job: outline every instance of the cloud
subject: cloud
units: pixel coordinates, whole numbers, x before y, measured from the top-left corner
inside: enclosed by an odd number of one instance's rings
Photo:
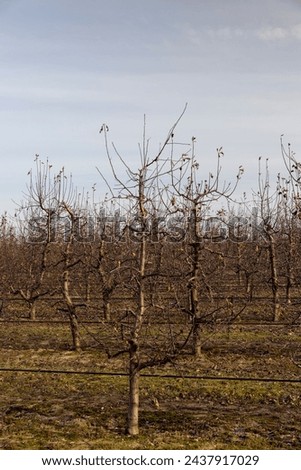
[[[292,36],[296,38],[297,39],[301,39],[301,24],[298,24],[294,26],[293,27],[291,31]]]
[[[183,27],[181,25],[181,31],[188,43],[194,46],[199,46],[204,44],[204,41],[209,38],[219,40],[229,40],[238,38],[246,36],[247,32],[239,28],[235,28],[227,26],[224,27],[210,28],[197,29],[188,24]]]
[[[286,39],[289,35],[289,31],[282,27],[272,27],[268,26],[261,29],[256,32],[256,34],[261,40],[268,41],[281,40]]]
[[[294,39],[301,40],[301,23],[299,23],[289,27],[284,27],[278,26],[274,27],[270,26],[267,26],[256,31],[256,36],[260,39],[266,41],[279,41],[289,39]]]
[[[211,29],[207,29],[208,36],[221,38],[223,39],[240,37],[244,35],[245,35],[245,33],[242,29],[238,28],[227,27],[223,27],[221,28]]]

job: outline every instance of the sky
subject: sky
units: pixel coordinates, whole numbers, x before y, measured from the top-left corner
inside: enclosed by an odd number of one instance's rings
[[[190,142],[192,136],[196,136],[196,154],[205,178],[208,168],[215,167],[216,149],[223,146],[223,179],[234,182],[238,166],[243,165],[245,172],[239,187],[240,192],[256,190],[258,157],[269,158],[271,180],[275,179],[278,172],[285,174],[280,148],[280,136],[284,133],[284,141],[289,143],[301,159],[301,0],[184,0],[47,0],[0,0],[0,155],[1,163],[0,184],[0,212],[13,212],[22,199],[28,182],[28,171],[33,168],[36,153],[43,160],[48,159],[58,171],[62,165],[73,175],[73,183],[88,190],[96,183],[98,194],[105,194],[104,184],[95,167],[99,167],[109,181],[111,177],[100,127],[104,122],[109,126],[108,139],[113,142],[127,163],[135,170],[139,165],[138,143],[142,140],[144,114],[146,118],[146,133],[150,140],[150,153],[155,154],[187,102],[187,109],[176,130],[175,141]]]

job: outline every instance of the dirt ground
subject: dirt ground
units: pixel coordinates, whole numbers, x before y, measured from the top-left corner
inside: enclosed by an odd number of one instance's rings
[[[253,449],[301,449],[301,381],[301,342],[300,327],[278,326],[242,326],[229,329],[204,330],[203,356],[198,361],[188,354],[178,360],[176,364],[145,370],[146,374],[172,374],[178,378],[141,377],[140,435],[134,439],[125,435],[127,408],[127,378],[123,376],[79,375],[57,373],[0,371],[0,449]],[[83,352],[77,354],[69,350],[70,343],[66,326],[58,325],[54,326],[0,323],[0,368],[70,371],[126,372],[126,359],[109,360],[86,335],[86,330],[81,331],[85,346]],[[273,381],[226,380],[226,378],[246,378],[269,379]],[[213,379],[187,379],[187,375],[209,377]],[[280,382],[285,379],[293,382]]]

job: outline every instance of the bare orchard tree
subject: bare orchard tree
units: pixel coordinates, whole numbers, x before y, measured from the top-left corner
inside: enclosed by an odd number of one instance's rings
[[[9,217],[7,213],[4,213],[0,218],[0,267],[1,273],[0,296],[0,314],[3,313],[4,305],[9,304],[10,298],[9,293],[11,293],[11,287],[16,278],[16,274],[20,269],[20,263],[18,245],[18,238],[15,224],[13,220]]]
[[[69,318],[72,337],[73,349],[79,352],[80,348],[79,332],[76,309],[79,305],[73,301],[71,286],[73,277],[76,269],[82,261],[82,257],[78,249],[82,245],[76,243],[79,232],[79,225],[85,221],[81,211],[84,196],[80,197],[73,185],[72,176],[67,176],[63,166],[58,173],[53,173],[52,168],[48,161],[42,162],[37,154],[35,161],[36,165],[36,172],[29,171],[30,179],[25,200],[20,209],[21,213],[25,213],[27,217],[25,227],[28,231],[25,240],[24,254],[28,253],[26,258],[32,260],[28,268],[28,273],[24,287],[20,287],[18,291],[24,299],[31,307],[31,314],[33,318],[35,311],[35,303],[37,299],[47,294],[60,293]]]
[[[128,311],[129,319],[126,340],[123,348],[114,355],[128,354],[129,388],[129,398],[127,432],[131,435],[137,435],[139,431],[139,384],[140,374],[142,369],[171,361],[178,353],[185,342],[168,341],[165,336],[164,348],[157,341],[155,350],[150,343],[148,334],[152,333],[148,326],[151,318],[156,318],[166,310],[168,310],[168,306],[154,304],[153,287],[155,279],[159,280],[161,273],[157,271],[159,255],[152,242],[153,232],[150,227],[156,217],[159,201],[167,207],[169,194],[166,188],[170,182],[171,172],[176,172],[179,165],[170,165],[170,153],[164,156],[173,137],[174,131],[183,113],[172,127],[158,153],[154,157],[149,157],[149,142],[146,138],[144,125],[143,142],[140,148],[141,166],[135,171],[129,166],[113,146],[118,158],[118,162],[126,171],[128,180],[124,181],[119,177],[109,149],[108,140],[108,130],[106,124],[102,126],[108,160],[115,180],[118,186],[118,193],[115,195],[109,185],[112,198],[124,203],[129,216],[129,221],[127,229],[129,250],[128,255],[128,265],[132,267],[128,272],[128,282],[133,293],[133,307]],[[152,327],[158,332],[159,327],[156,322]],[[165,333],[170,337],[170,329]]]
[[[56,265],[59,269],[60,277],[60,288],[64,306],[63,310],[68,314],[72,339],[72,349],[78,353],[81,349],[81,345],[78,316],[78,309],[81,307],[87,307],[86,296],[86,285],[84,281],[86,274],[85,265],[86,243],[86,231],[89,236],[88,224],[89,222],[89,212],[88,203],[89,195],[84,192],[79,193],[73,184],[71,176],[66,176],[64,167],[57,176],[58,189],[55,195],[57,203],[59,219],[56,229],[56,235],[58,250]]]
[[[29,320],[36,320],[37,307],[37,301],[47,295],[51,295],[52,293],[50,286],[45,283],[46,265],[46,261],[48,254],[47,245],[43,243],[41,244],[33,244],[25,237],[19,234],[14,243],[14,255],[17,255],[14,265],[14,269],[10,276],[11,280],[11,291],[14,296],[19,295],[28,307],[29,315]]]
[[[101,296],[102,300],[102,311],[104,320],[110,321],[112,316],[111,307],[112,301],[112,297],[122,280],[121,274],[124,269],[124,263],[120,242],[121,235],[120,230],[120,211],[115,210],[113,203],[109,209],[105,201],[101,204],[101,208],[97,210],[97,204],[93,204],[92,210],[94,227],[93,231],[94,233],[93,240],[87,243],[87,266],[90,277],[94,280],[95,284],[94,291],[97,297]]]
[[[188,256],[189,262],[189,269],[187,283],[187,289],[189,297],[189,312],[193,325],[194,353],[196,357],[200,356],[202,352],[202,343],[201,332],[202,312],[200,300],[200,288],[203,277],[204,277],[201,262],[202,251],[204,247],[203,221],[206,214],[211,205],[222,198],[229,199],[233,193],[243,172],[243,168],[241,166],[237,175],[236,182],[233,186],[221,182],[221,158],[224,156],[222,148],[217,149],[217,165],[215,173],[210,172],[207,179],[199,180],[199,173],[200,164],[197,159],[195,153],[195,144],[196,138],[192,137],[191,150],[182,156],[183,162],[188,161],[190,166],[187,168],[186,176],[183,171],[180,178],[176,179],[175,174],[172,172],[173,187],[186,218],[187,222],[187,239],[189,250]]]
[[[293,277],[294,266],[296,269],[296,260],[299,259],[298,244],[300,230],[301,210],[301,164],[297,159],[295,152],[292,149],[290,143],[288,143],[286,148],[283,141],[283,136],[281,136],[281,150],[283,159],[287,172],[286,178],[282,179],[282,183],[280,187],[284,209],[285,227],[288,246],[286,256],[286,299],[287,303],[291,303],[291,292],[294,284]],[[294,253],[296,253],[296,257],[294,257]]]
[[[279,173],[277,180],[279,229],[281,236],[279,242],[278,254],[279,252],[280,265],[282,269],[282,277],[284,277],[285,297],[286,303],[289,305],[292,301],[292,290],[294,286],[294,256],[297,247],[296,238],[298,231],[298,218],[295,217],[295,209],[294,186],[293,181],[289,178],[283,178]]]
[[[36,154],[35,163],[35,171],[29,170],[29,182],[24,200],[19,206],[16,212],[18,223],[18,241],[17,246],[20,253],[19,263],[21,268],[16,272],[15,277],[12,281],[11,290],[15,295],[19,294],[29,307],[30,319],[34,320],[36,317],[36,304],[39,299],[46,295],[52,295],[56,289],[45,281],[45,277],[50,256],[50,245],[55,236],[55,225],[58,212],[58,194],[60,190],[58,187],[58,177],[52,174],[51,166],[48,161],[44,162]]]
[[[259,209],[258,215],[259,217],[259,229],[261,237],[265,245],[268,255],[268,259],[270,271],[269,282],[272,291],[273,305],[273,317],[274,321],[279,321],[281,316],[280,290],[279,275],[279,265],[277,251],[278,235],[280,231],[280,222],[281,214],[279,210],[281,197],[280,196],[279,186],[273,191],[271,191],[270,177],[269,172],[268,159],[266,159],[264,174],[262,174],[261,161],[261,156],[259,159],[258,186],[258,190],[257,194],[258,200],[257,205]]]
[[[75,276],[75,271],[79,266],[84,264],[84,254],[79,252],[78,247],[84,247],[78,240],[78,229],[79,223],[83,221],[83,216],[81,213],[79,205],[75,203],[73,195],[70,191],[67,200],[61,200],[62,215],[66,214],[66,218],[69,222],[68,229],[65,225],[65,242],[61,244],[61,250],[62,256],[61,260],[62,268],[61,285],[63,297],[70,322],[70,326],[72,338],[73,350],[77,352],[81,352],[81,344],[77,311],[79,307],[86,306],[86,302],[79,300],[75,301],[72,289],[72,281]]]

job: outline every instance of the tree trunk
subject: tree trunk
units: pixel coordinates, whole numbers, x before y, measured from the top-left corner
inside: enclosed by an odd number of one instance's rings
[[[194,281],[190,287],[191,303],[190,309],[192,314],[193,328],[193,353],[195,357],[200,357],[202,353],[201,332],[201,322],[199,305],[198,292],[197,287],[195,283],[195,279],[197,271],[197,267],[194,272],[195,276],[194,277]]]
[[[278,275],[276,263],[276,252],[275,241],[272,235],[268,233],[269,244],[268,248],[269,252],[270,263],[271,269],[271,278],[273,298],[273,318],[275,322],[280,321],[281,312],[279,294],[279,288]]]
[[[292,267],[293,249],[292,228],[290,225],[289,230],[289,234],[288,238],[289,248],[287,252],[287,259],[286,280],[286,302],[287,304],[291,304],[291,290],[293,285],[292,280]]]
[[[30,315],[30,320],[36,320],[36,307],[35,302],[31,302],[30,305],[30,310],[29,317]]]
[[[103,308],[104,314],[104,318],[106,321],[110,321],[111,319],[111,303],[108,301],[104,301]]]
[[[74,304],[70,295],[69,288],[69,271],[66,269],[63,274],[63,293],[65,301],[66,302],[69,316],[71,333],[72,337],[73,349],[74,351],[79,352],[81,349],[78,320],[76,313],[76,308]]]
[[[87,305],[89,305],[91,300],[91,286],[90,273],[88,273],[86,279],[86,301]]]
[[[252,278],[253,274],[246,272],[245,271],[246,283],[246,287],[245,288],[247,296],[248,294],[249,301],[252,301],[253,293],[253,282]]]
[[[111,319],[111,307],[110,298],[113,290],[104,288],[103,291],[103,312],[104,318],[106,321],[110,321]]]
[[[242,271],[241,267],[242,263],[242,250],[240,241],[238,241],[237,244],[237,275],[238,285],[241,286],[242,280]]]
[[[194,356],[197,358],[201,357],[202,353],[202,346],[201,329],[201,325],[198,318],[195,317],[193,321],[194,321],[193,332],[193,342]]]
[[[199,297],[199,290],[200,268],[200,253],[201,247],[200,242],[197,241],[192,244],[193,246],[193,255],[192,278],[189,286],[190,292],[190,308],[192,316],[193,326],[193,352],[195,357],[200,357],[202,353],[201,330],[201,315]]]
[[[71,330],[73,347],[72,349],[77,352],[81,352],[81,346],[79,330],[78,320],[76,315],[74,311],[69,312],[70,326]]]
[[[127,433],[132,436],[135,436],[139,434],[139,385],[140,373],[137,360],[137,347],[133,342],[130,346],[130,354],[129,377],[129,395],[128,416]]]

